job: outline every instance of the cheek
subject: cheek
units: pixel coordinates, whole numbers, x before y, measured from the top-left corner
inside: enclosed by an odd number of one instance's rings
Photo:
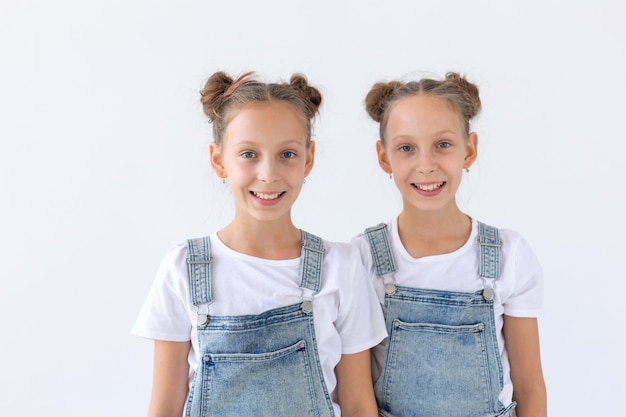
[[[294,166],[286,167],[283,172],[283,177],[289,181],[294,185],[302,183],[305,177],[305,166],[302,164],[294,164]]]
[[[388,159],[391,167],[393,171],[398,173],[407,171],[413,169],[413,162],[408,155],[397,154],[393,154]]]
[[[231,160],[224,164],[229,177],[233,181],[245,181],[249,177],[254,175],[254,169],[253,164],[241,159],[236,160]]]
[[[460,170],[462,170],[465,163],[465,156],[464,154],[460,154],[456,161],[457,168],[458,166]]]

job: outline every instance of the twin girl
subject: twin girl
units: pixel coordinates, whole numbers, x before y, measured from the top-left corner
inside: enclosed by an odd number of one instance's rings
[[[422,416],[427,417],[546,416],[546,391],[541,368],[537,323],[542,307],[542,270],[532,250],[519,233],[485,224],[460,211],[455,198],[459,185],[477,158],[478,138],[470,123],[482,108],[477,87],[457,73],[448,73],[442,80],[394,81],[375,84],[366,96],[366,111],[381,126],[376,147],[380,168],[390,176],[403,197],[403,211],[386,223],[375,224],[345,243],[327,241],[292,224],[291,210],[314,164],[315,144],[311,139],[311,126],[322,102],[321,94],[302,74],[293,75],[288,83],[264,83],[249,73],[235,79],[220,71],[210,76],[201,94],[202,106],[214,129],[209,158],[215,174],[229,185],[236,206],[233,221],[209,236],[191,239],[172,247],[163,259],[156,278],[133,329],[134,334],[154,340],[154,377],[148,416],[270,416],[277,417],[340,416]]]

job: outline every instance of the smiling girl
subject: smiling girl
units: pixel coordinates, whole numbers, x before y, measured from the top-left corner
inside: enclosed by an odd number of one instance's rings
[[[209,147],[211,165],[217,176],[229,184],[235,203],[234,219],[222,229],[206,237],[188,240],[175,246],[166,254],[149,295],[133,328],[135,334],[155,340],[153,385],[149,416],[206,416],[377,416],[371,381],[369,349],[385,337],[385,328],[374,291],[359,261],[359,253],[348,244],[332,243],[297,228],[291,220],[291,209],[314,162],[315,145],[311,138],[311,123],[321,103],[321,94],[301,75],[293,75],[289,83],[263,83],[246,74],[234,80],[222,71],[209,77],[202,94],[203,110],[213,125],[214,140]]]
[[[448,73],[443,80],[426,79],[408,82],[394,81],[374,84],[366,99],[366,110],[380,126],[376,148],[380,167],[392,177],[402,196],[403,208],[400,214],[389,222],[372,227],[353,239],[369,270],[384,311],[389,338],[374,349],[376,376],[375,392],[381,416],[473,417],[502,416],[539,417],[546,415],[546,393],[540,360],[537,318],[542,309],[542,270],[531,248],[517,232],[489,226],[470,217],[459,209],[455,196],[464,174],[477,159],[478,137],[470,128],[470,122],[481,109],[478,88],[457,73]]]

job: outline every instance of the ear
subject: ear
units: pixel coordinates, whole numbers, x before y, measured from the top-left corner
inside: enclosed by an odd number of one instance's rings
[[[384,172],[388,174],[392,173],[391,163],[390,163],[388,155],[386,152],[383,142],[380,140],[376,142],[376,150],[377,152],[379,165]]]
[[[220,178],[227,178],[227,173],[225,168],[223,164],[223,157],[221,153],[221,147],[215,142],[211,142],[209,146],[210,161],[212,168],[216,174]]]
[[[478,138],[476,132],[471,132],[468,136],[466,140],[466,154],[464,158],[463,169],[469,169],[477,158],[477,154]]]
[[[308,146],[306,153],[306,157],[304,175],[305,177],[309,175],[314,165],[315,147],[315,142],[311,141]]]

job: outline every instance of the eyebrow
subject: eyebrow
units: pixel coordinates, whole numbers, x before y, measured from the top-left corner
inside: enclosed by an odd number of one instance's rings
[[[302,141],[295,139],[291,139],[280,143],[279,146],[300,146],[301,144],[306,145],[308,141],[304,140],[301,142]],[[256,146],[258,145],[258,141],[248,140],[242,140],[244,141],[237,142],[232,145],[241,146]]]
[[[443,130],[435,132],[435,135],[438,135],[446,133],[458,134],[459,132],[456,131],[451,129],[443,129]]]
[[[438,136],[444,134],[450,133],[455,135],[459,134],[459,132],[449,129],[442,129],[444,130],[437,131],[432,134],[432,136]],[[413,138],[414,136],[410,134],[401,134],[395,136],[391,138],[391,141],[401,140],[409,138]]]

